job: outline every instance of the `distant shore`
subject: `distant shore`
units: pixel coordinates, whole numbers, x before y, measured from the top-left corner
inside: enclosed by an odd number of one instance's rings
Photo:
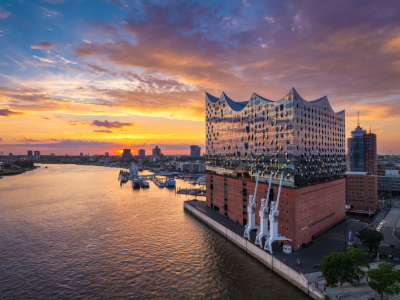
[[[41,166],[35,166],[34,169],[9,169],[1,170],[0,173],[0,177],[5,176],[10,176],[19,175],[25,173],[26,171],[30,171],[35,169]]]

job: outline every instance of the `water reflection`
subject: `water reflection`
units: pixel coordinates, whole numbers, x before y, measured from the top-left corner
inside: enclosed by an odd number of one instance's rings
[[[182,202],[190,196],[176,195],[174,189],[160,188],[150,181],[150,189],[133,190],[130,183],[120,186],[117,180],[119,170],[95,166],[49,165],[47,169],[43,168],[14,177],[7,177],[0,180],[0,296],[6,299],[39,298],[53,299],[66,298],[82,299],[95,298],[115,298],[210,299],[307,299],[305,295],[189,214],[184,213]],[[177,180],[177,187],[195,187],[182,180]]]

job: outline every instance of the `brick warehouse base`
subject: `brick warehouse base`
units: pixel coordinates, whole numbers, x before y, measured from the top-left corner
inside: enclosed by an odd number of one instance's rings
[[[294,251],[300,248],[304,242],[304,244],[311,242],[313,237],[343,218],[345,217],[346,186],[344,178],[299,188],[291,188],[282,186],[279,207],[278,233],[291,239],[294,242],[283,242],[291,246]],[[206,174],[206,181],[207,190],[206,195],[206,201],[207,205],[243,225],[247,224],[247,207],[250,195],[254,194],[255,182],[245,179],[230,178],[225,176],[220,175]],[[267,198],[268,184],[260,182],[258,186],[255,216],[256,224],[258,227],[260,222],[258,213],[261,205],[261,198]],[[278,186],[273,185],[269,200],[276,201],[278,194]]]

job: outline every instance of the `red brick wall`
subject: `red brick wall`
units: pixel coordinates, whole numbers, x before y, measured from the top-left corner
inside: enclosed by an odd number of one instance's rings
[[[242,224],[243,224],[243,181],[240,179],[227,178],[227,184],[228,188],[227,188],[228,210],[228,217]]]
[[[353,205],[354,210],[362,210],[366,211],[368,207],[373,211],[378,203],[378,177],[376,176],[350,175],[346,175],[346,205]]]
[[[224,183],[225,177],[221,176],[215,176],[214,174],[213,179],[213,205],[218,206],[220,214],[225,214],[224,206],[225,204],[225,185]]]
[[[279,208],[280,211],[278,225],[278,233],[292,239],[294,242],[283,242],[292,246],[293,250],[297,250],[304,243],[308,243],[312,240],[312,236],[323,229],[345,216],[345,200],[346,194],[345,179],[341,179],[320,184],[296,189],[292,188],[282,187]],[[241,193],[243,185],[243,179],[224,178],[223,176],[213,175],[213,203],[220,208],[220,213],[224,214],[225,197],[227,198],[228,208],[227,213],[230,218],[243,224],[243,194]],[[268,184],[259,183],[257,192],[255,217],[257,226],[259,226],[259,211],[261,203],[261,198],[267,198]],[[254,194],[255,185],[255,181],[246,181],[247,189],[247,205],[249,200],[249,196]],[[277,199],[279,186],[274,185],[273,188],[273,196],[275,202]],[[334,213],[335,215],[323,221],[323,219]],[[228,184],[225,189],[225,179]],[[208,190],[207,197],[209,197]]]
[[[211,180],[212,176],[211,174],[206,174],[206,204],[210,207],[211,207],[212,197],[212,191],[214,191],[210,188],[211,184]]]

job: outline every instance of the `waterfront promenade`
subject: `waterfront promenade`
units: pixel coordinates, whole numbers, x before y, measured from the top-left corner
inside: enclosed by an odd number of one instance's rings
[[[358,222],[345,222],[343,221],[319,236],[306,248],[300,248],[296,251],[290,254],[284,253],[282,247],[277,243],[273,244],[274,257],[282,262],[286,259],[288,266],[295,270],[300,270],[311,285],[315,286],[316,282],[318,287],[322,292],[325,281],[321,273],[321,269],[314,266],[321,264],[323,257],[333,252],[345,252],[345,225],[347,232],[349,229],[355,232],[362,230],[366,223]],[[338,294],[345,296],[344,299],[369,299],[374,297],[375,292],[369,288],[364,278],[357,286],[353,286],[347,283],[340,287],[332,288],[327,288],[326,293],[334,300]],[[190,205],[233,232],[242,237],[244,232],[243,226],[237,222],[230,219],[207,207],[205,201],[192,200],[185,202]],[[387,254],[391,254],[396,257],[400,257],[399,247],[393,248],[389,247],[389,244],[384,243],[380,248],[380,253]],[[395,218],[396,210],[388,214],[383,212],[377,215],[378,223],[384,218]],[[375,268],[379,264],[374,262],[374,259],[369,257],[368,260],[371,265],[371,268]],[[359,240],[355,237],[354,242],[358,247],[363,248]],[[251,231],[251,241],[248,242],[254,243],[256,234]],[[302,267],[298,267],[294,264],[298,258],[301,261]],[[399,295],[394,297],[389,297],[389,299],[400,299]],[[389,262],[393,262],[393,259],[385,259]],[[368,250],[364,247],[364,251]],[[396,220],[395,224],[399,222]]]

